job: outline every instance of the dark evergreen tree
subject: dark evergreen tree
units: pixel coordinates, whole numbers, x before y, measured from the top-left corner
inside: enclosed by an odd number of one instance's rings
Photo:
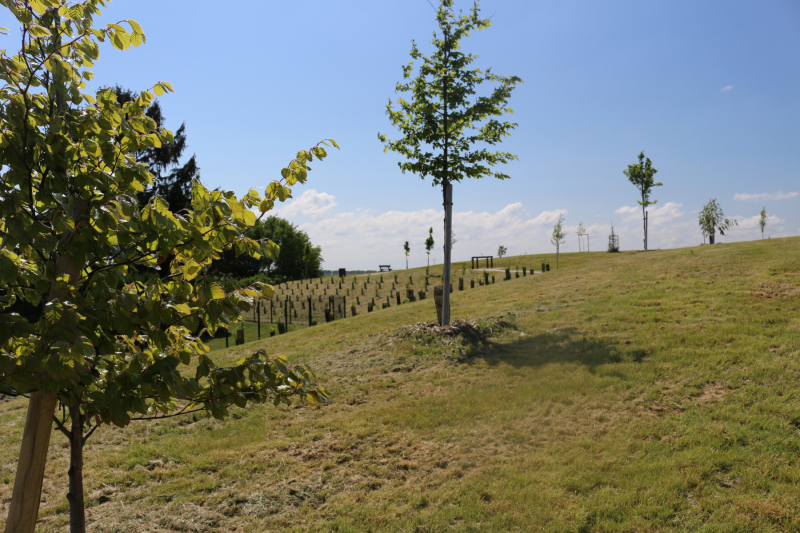
[[[176,212],[191,207],[191,185],[193,179],[199,179],[199,168],[194,154],[184,165],[180,166],[180,161],[187,146],[185,122],[175,131],[173,141],[169,143],[163,143],[159,148],[145,148],[135,153],[137,160],[148,164],[150,172],[154,175],[154,185],[139,194],[139,201],[142,205],[151,199],[153,195],[158,194],[168,203],[171,211]],[[162,127],[165,121],[159,102],[155,100],[147,109],[145,114],[156,122],[158,127]],[[126,103],[138,95],[117,85],[114,89],[119,103]]]

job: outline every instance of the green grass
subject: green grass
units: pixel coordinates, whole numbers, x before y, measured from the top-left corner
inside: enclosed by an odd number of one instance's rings
[[[260,347],[312,364],[332,395],[333,406],[280,409],[261,407],[236,412],[224,423],[200,417],[119,428],[101,428],[87,444],[86,475],[91,531],[393,531],[397,532],[480,531],[795,531],[800,529],[800,395],[800,237],[642,253],[561,254],[561,269],[453,294],[453,316],[492,322],[500,318],[514,324],[475,344],[443,343],[424,336],[399,338],[397,327],[436,319],[431,299],[293,332],[213,354],[219,363],[237,360],[244,351]],[[54,433],[38,532],[67,530],[66,439]],[[1,402],[0,505],[7,506],[24,415],[23,401]],[[512,267],[520,259],[503,258]]]

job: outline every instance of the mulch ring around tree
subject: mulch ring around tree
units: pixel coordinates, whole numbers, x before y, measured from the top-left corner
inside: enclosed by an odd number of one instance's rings
[[[514,328],[513,323],[506,319],[500,318],[481,319],[470,320],[460,319],[453,320],[449,326],[441,326],[436,322],[421,322],[411,325],[399,327],[395,336],[400,339],[415,338],[429,341],[436,340],[443,344],[471,344],[483,341],[490,336],[496,334],[505,329]]]

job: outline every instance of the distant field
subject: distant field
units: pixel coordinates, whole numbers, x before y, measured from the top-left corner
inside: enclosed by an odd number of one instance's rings
[[[474,320],[484,336],[437,338],[424,333],[403,337],[399,327],[436,319],[432,299],[392,307],[214,353],[217,363],[231,362],[259,346],[311,364],[335,402],[329,407],[256,408],[235,411],[224,423],[200,417],[98,430],[86,446],[89,530],[97,532],[157,531],[479,532],[800,531],[800,237],[640,253],[562,254],[560,270],[453,293],[453,317]],[[37,532],[67,531],[67,440],[54,432]],[[25,413],[23,400],[1,401],[0,510],[6,512]],[[510,257],[494,265],[537,264],[541,259]]]

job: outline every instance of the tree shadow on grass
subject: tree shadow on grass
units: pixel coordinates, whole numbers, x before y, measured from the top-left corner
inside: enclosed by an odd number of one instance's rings
[[[468,362],[476,357],[481,357],[492,366],[502,363],[518,368],[525,367],[537,367],[555,363],[571,363],[583,365],[593,368],[602,365],[618,363],[623,360],[623,352],[615,345],[595,339],[589,338],[577,328],[566,327],[533,335],[526,335],[510,343],[497,343],[489,339],[465,353],[463,362]],[[632,352],[627,358],[637,360],[638,354]]]

